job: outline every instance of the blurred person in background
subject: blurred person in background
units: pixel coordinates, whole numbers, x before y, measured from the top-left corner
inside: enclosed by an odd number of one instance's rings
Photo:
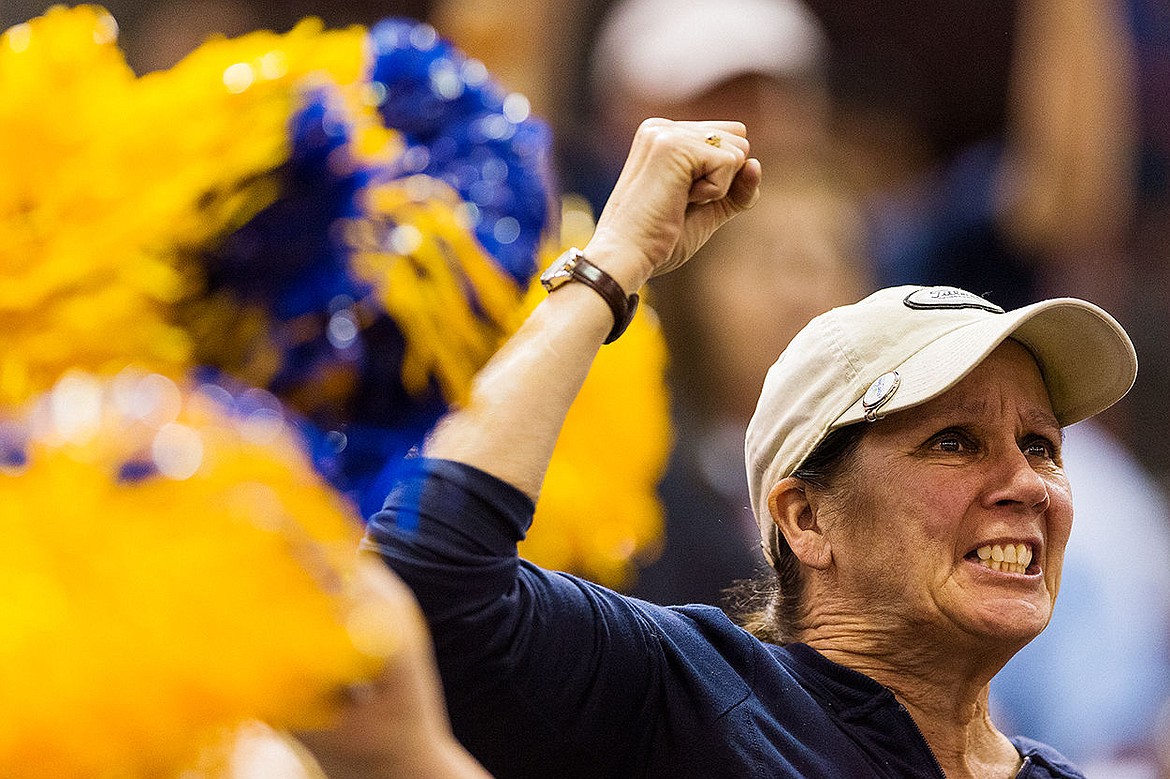
[[[1164,389],[1170,382],[1170,351],[1164,348],[1170,328],[1170,242],[1165,238],[1170,232],[1170,5],[1162,0],[1128,0],[1129,18],[1133,32],[1137,83],[1138,122],[1137,209],[1130,245],[1134,266],[1134,277],[1141,280],[1140,293],[1133,294],[1129,318],[1135,323],[1134,342],[1151,353],[1144,370],[1147,379],[1136,386],[1131,404],[1130,424],[1125,433],[1146,465],[1152,468],[1163,485],[1170,485],[1170,453],[1163,444],[1163,432],[1170,417],[1170,399]]]
[[[1020,305],[1056,292],[1084,295],[1120,310],[1130,292],[1129,267],[1121,250],[1130,223],[1135,129],[1132,44],[1118,0],[996,0],[976,6],[941,6],[928,9],[907,2],[866,9],[829,0],[809,0],[826,27],[832,52],[830,77],[836,108],[834,132],[849,185],[862,196],[869,223],[870,245],[881,283],[949,283],[988,293],[1005,305]]]
[[[568,181],[569,186],[588,195],[597,209],[604,203],[625,158],[626,143],[646,116],[686,119],[716,115],[736,117],[753,130],[753,150],[772,173],[774,187],[826,187],[825,165],[829,107],[825,81],[826,45],[821,26],[800,0],[732,0],[716,5],[695,0],[618,0],[603,18],[589,52],[587,100],[590,116],[601,125],[584,140],[585,173],[594,180]],[[582,171],[566,171],[566,176],[580,176]]]
[[[660,603],[692,602],[719,605],[733,582],[751,577],[759,561],[758,540],[737,455],[767,366],[798,329],[823,310],[858,299],[869,286],[863,260],[858,213],[826,167],[830,109],[825,86],[825,38],[814,16],[797,0],[735,0],[717,5],[689,0],[621,0],[602,19],[590,54],[588,100],[601,127],[582,152],[591,164],[565,174],[596,199],[610,190],[624,157],[624,148],[612,140],[631,137],[646,115],[682,119],[706,116],[735,116],[752,129],[752,151],[769,170],[769,184],[760,202],[734,230],[717,233],[701,251],[702,260],[653,281],[650,288],[672,353],[670,375],[676,442],[660,491],[667,517],[663,552],[641,572],[630,592]]]
[[[755,406],[762,374],[795,333],[815,315],[863,296],[870,288],[861,252],[858,218],[848,202],[827,193],[785,191],[781,188],[765,190],[756,206],[740,218],[735,229],[717,233],[698,255],[699,260],[651,283],[652,299],[661,319],[672,359],[667,378],[671,386],[676,440],[670,463],[659,490],[667,517],[662,553],[640,572],[629,592],[656,602],[725,604],[730,585],[753,576],[760,564],[758,535],[739,458],[747,425]]]

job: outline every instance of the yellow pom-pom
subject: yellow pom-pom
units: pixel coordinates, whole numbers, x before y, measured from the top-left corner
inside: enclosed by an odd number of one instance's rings
[[[221,388],[184,390],[159,375],[127,372],[104,384],[84,374],[68,374],[17,427],[5,426],[0,474],[0,605],[0,775],[30,777],[175,776],[205,745],[220,743],[227,732],[248,720],[262,720],[277,728],[318,726],[334,710],[336,689],[373,674],[395,644],[386,625],[375,638],[346,593],[361,527],[349,507],[317,477],[275,405],[253,391],[228,409]]]
[[[180,247],[200,245],[235,228],[273,201],[277,193],[271,182],[260,177],[287,160],[290,145],[289,122],[308,88],[328,82],[349,98],[347,105],[373,125],[371,109],[361,101],[362,79],[370,65],[363,28],[326,32],[318,20],[308,18],[283,35],[260,30],[234,39],[211,38],[171,69],[146,75],[138,84],[138,109],[142,117],[166,117],[165,131],[157,120],[144,123],[139,141],[140,164],[150,169],[159,185],[142,203],[169,221],[170,242]]]
[[[289,157],[289,122],[312,85],[328,82],[351,110],[358,151],[369,158],[394,154],[396,135],[382,127],[363,92],[370,59],[364,28],[325,32],[318,20],[306,20],[284,35],[261,31],[232,40],[211,39],[173,68],[136,79],[116,45],[117,24],[105,9],[84,5],[73,8],[57,7],[0,35],[0,233],[0,404],[18,403],[46,389],[71,365],[108,376],[134,361],[177,378],[192,365],[192,336],[176,323],[173,305],[202,289],[200,273],[185,263],[196,249],[205,250],[278,198],[280,187],[270,174]]]
[[[149,250],[165,236],[167,224],[152,222],[149,190],[131,151],[137,121],[135,79],[116,45],[117,25],[108,13],[96,6],[54,7],[45,14],[0,35],[0,209],[0,402],[17,402],[48,388],[69,364],[102,372],[136,358],[151,362],[157,369],[175,373],[186,367],[189,350],[184,335],[166,321],[165,306],[181,294],[185,283],[174,267]]]
[[[545,567],[574,572],[615,588],[629,584],[641,564],[659,548],[663,532],[663,512],[656,490],[666,465],[672,441],[668,395],[665,382],[667,352],[664,338],[651,306],[642,305],[622,337],[601,349],[581,391],[570,410],[549,467],[531,531],[520,547],[522,556]],[[568,243],[583,245],[587,237],[578,200],[566,199],[563,225],[574,233]],[[535,282],[526,300],[528,311],[548,294]],[[560,248],[546,252],[549,262]]]

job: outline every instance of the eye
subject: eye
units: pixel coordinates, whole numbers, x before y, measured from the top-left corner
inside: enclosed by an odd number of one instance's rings
[[[977,445],[973,437],[965,431],[957,429],[947,429],[933,436],[929,443],[929,449],[946,454],[961,454],[976,451]]]
[[[1025,439],[1022,443],[1021,450],[1030,457],[1035,457],[1048,460],[1057,461],[1059,457],[1059,451],[1057,446],[1053,442],[1046,438],[1041,436],[1032,436]]]

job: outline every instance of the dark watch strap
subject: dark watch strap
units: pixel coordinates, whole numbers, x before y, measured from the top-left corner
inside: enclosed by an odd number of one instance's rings
[[[637,293],[627,296],[621,286],[607,273],[586,259],[583,254],[577,253],[571,274],[572,278],[581,282],[595,290],[608,304],[614,316],[614,325],[604,343],[608,344],[614,341],[624,333],[636,313],[639,297]]]

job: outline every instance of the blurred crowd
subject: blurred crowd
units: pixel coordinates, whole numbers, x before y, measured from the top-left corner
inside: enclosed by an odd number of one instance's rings
[[[893,283],[951,284],[982,294],[1006,308],[1061,294],[1086,298],[1113,312],[1135,339],[1141,368],[1132,394],[1099,420],[1068,429],[1065,452],[1077,513],[1052,626],[993,681],[993,709],[1003,728],[1050,742],[1094,777],[1170,778],[1170,451],[1162,445],[1170,420],[1170,205],[1170,6],[1162,0],[983,0],[967,4],[854,3],[830,0],[354,0],[346,2],[209,0],[109,0],[128,60],[139,74],[170,67],[209,35],[288,29],[303,16],[320,16],[329,27],[373,23],[390,14],[425,19],[528,100],[553,129],[558,186],[601,206],[642,117],[731,118],[744,121],[765,172],[765,194],[758,206],[720,234],[683,270],[655,281],[649,293],[668,341],[675,444],[660,490],[666,513],[665,540],[628,589],[652,601],[717,603],[732,582],[752,576],[761,561],[742,474],[742,436],[765,370],[796,330],[815,314]],[[44,4],[18,0],[0,7],[0,30],[44,11]]]

